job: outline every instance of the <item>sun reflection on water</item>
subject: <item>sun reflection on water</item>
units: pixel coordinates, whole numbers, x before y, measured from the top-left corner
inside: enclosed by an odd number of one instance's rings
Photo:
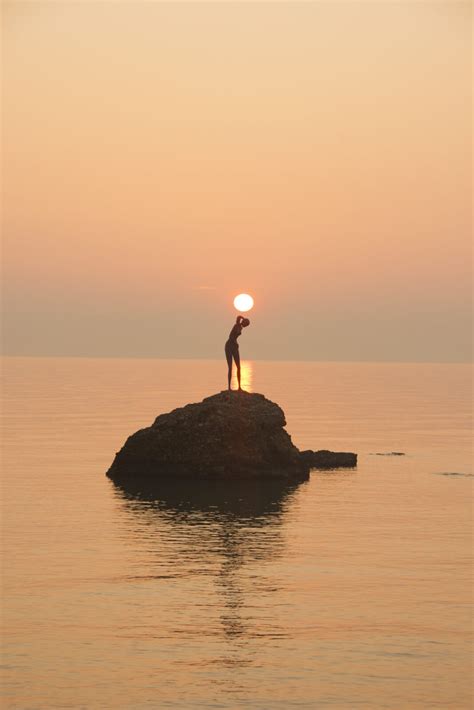
[[[241,385],[243,389],[249,392],[253,392],[253,362],[248,360],[242,360],[241,363]],[[237,386],[236,373],[234,372],[235,387]]]

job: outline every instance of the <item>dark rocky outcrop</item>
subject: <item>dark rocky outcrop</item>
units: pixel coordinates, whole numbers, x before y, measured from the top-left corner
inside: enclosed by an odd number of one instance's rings
[[[116,455],[107,475],[116,482],[144,479],[149,481],[164,476],[195,478],[235,479],[244,478],[277,478],[295,481],[307,479],[312,465],[306,451],[303,456],[293,444],[289,435],[285,430],[285,417],[281,408],[260,394],[234,391],[223,391],[200,402],[176,409],[169,413],[160,415],[150,427],[138,431],[128,438],[124,446]],[[331,468],[339,465],[333,460]]]
[[[313,451],[311,450],[306,450],[301,452],[301,458],[310,468],[323,469],[348,468],[354,468],[357,464],[357,454],[346,452],[333,452],[326,450]]]

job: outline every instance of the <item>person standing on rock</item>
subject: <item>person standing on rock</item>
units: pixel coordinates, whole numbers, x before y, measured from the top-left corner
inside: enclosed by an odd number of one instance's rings
[[[247,327],[250,323],[249,319],[245,318],[241,315],[236,317],[236,322],[233,327],[225,344],[225,351],[228,367],[228,389],[231,390],[232,364],[232,360],[234,360],[237,368],[238,389],[241,390],[241,371],[239,349],[237,338],[242,334],[242,328]]]

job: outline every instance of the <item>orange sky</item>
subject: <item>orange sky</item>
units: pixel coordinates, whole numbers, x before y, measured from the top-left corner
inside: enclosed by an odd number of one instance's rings
[[[247,358],[338,360],[470,360],[471,254],[471,10],[468,2],[154,2],[19,2],[3,4],[3,138],[4,350],[10,354],[220,357],[233,317],[232,296],[247,290],[257,301],[242,349]]]

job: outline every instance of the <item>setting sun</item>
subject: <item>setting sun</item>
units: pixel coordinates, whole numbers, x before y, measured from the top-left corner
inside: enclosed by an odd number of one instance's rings
[[[245,312],[251,310],[254,304],[254,301],[251,295],[245,294],[238,294],[234,299],[234,307],[240,312]]]

